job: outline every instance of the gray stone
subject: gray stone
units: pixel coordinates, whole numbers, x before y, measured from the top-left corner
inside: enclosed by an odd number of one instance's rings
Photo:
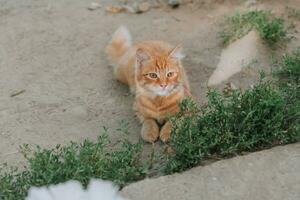
[[[131,200],[156,200],[160,199],[169,200],[239,200],[262,200],[266,199],[279,200],[300,200],[300,143],[290,145],[276,147],[271,149],[249,154],[245,156],[238,156],[231,159],[224,160],[202,167],[197,167],[183,173],[170,175],[152,179],[148,179],[129,185],[121,191],[121,195]]]
[[[169,4],[172,8],[176,8],[180,5],[181,1],[179,0],[168,0],[168,6]]]

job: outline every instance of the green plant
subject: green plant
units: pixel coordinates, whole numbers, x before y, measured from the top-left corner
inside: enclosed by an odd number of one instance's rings
[[[167,156],[167,160],[166,172],[169,173],[181,171],[199,164],[202,160],[211,156],[225,156],[237,154],[244,151],[250,151],[270,147],[274,145],[283,144],[294,142],[299,138],[299,131],[297,122],[298,116],[286,107],[286,101],[282,96],[280,91],[274,88],[270,82],[261,81],[259,84],[243,92],[235,90],[226,95],[213,90],[208,92],[208,104],[199,108],[189,99],[184,100],[181,105],[181,110],[177,115],[172,118],[173,127],[170,141],[170,145],[175,153]],[[299,107],[297,112],[299,113]]]
[[[284,26],[283,19],[279,18],[273,17],[270,12],[262,11],[252,11],[244,13],[239,13],[227,19],[227,24],[224,29],[220,34],[224,45],[226,45],[233,41],[242,37],[252,30],[257,30],[260,35],[269,45],[273,45],[282,39],[286,37],[286,32]]]
[[[295,123],[296,124],[298,125],[294,127],[299,131],[300,131],[300,47],[290,54],[284,55],[282,59],[278,64],[277,62],[277,70],[275,70],[274,74],[278,79],[277,83],[278,87],[281,92],[282,95],[286,101],[286,108],[289,112],[291,117],[292,116],[296,116],[297,117],[293,117],[297,119]],[[291,120],[289,116],[286,120],[287,121]]]
[[[299,48],[294,51],[294,52],[290,54],[284,55],[282,61],[279,63],[277,63],[279,69],[276,72],[275,70],[275,75],[280,78],[279,83],[284,86],[287,84],[299,85],[300,83],[300,48]]]
[[[0,175],[0,199],[7,200],[15,200],[24,199],[27,191],[30,186],[38,186],[61,183],[71,179],[79,181],[85,185],[87,184],[90,178],[101,178],[105,180],[110,180],[121,186],[127,183],[141,179],[145,176],[144,168],[140,160],[142,143],[132,144],[127,141],[122,142],[121,146],[117,147],[118,149],[114,150],[113,151],[109,145],[109,141],[106,133],[105,135],[100,136],[96,142],[86,140],[82,143],[75,143],[73,142],[65,146],[58,145],[52,149],[42,149],[39,147],[32,149],[26,145],[22,147],[28,163],[28,167],[21,171],[15,168],[7,172],[2,171]]]

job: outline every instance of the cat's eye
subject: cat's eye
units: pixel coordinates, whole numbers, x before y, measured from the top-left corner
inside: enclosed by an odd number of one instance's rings
[[[148,75],[149,77],[154,79],[158,77],[156,73],[149,73]]]
[[[168,72],[167,75],[167,77],[171,77],[174,76],[174,72]]]

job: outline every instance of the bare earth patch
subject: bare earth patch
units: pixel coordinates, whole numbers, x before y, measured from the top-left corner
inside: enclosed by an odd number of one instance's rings
[[[114,130],[119,126],[117,122],[125,118],[129,123],[130,135],[123,135],[115,131],[110,136],[113,141],[117,141],[121,137],[125,137],[132,141],[137,141],[140,137],[140,126],[132,110],[133,98],[126,87],[114,80],[112,70],[105,57],[104,48],[111,35],[119,25],[127,25],[133,34],[133,38],[140,40],[147,39],[160,39],[175,44],[183,44],[187,56],[184,62],[191,84],[192,93],[199,102],[204,102],[207,89],[207,81],[219,62],[222,47],[218,38],[218,33],[223,28],[219,25],[224,19],[224,15],[229,15],[238,10],[247,8],[243,3],[204,3],[187,4],[174,10],[164,8],[154,9],[139,15],[124,12],[116,14],[107,13],[104,8],[106,4],[110,4],[117,1],[101,1],[104,7],[93,11],[88,10],[89,2],[79,0],[53,1],[42,0],[38,1],[10,1],[0,0],[0,108],[0,164],[7,162],[14,165],[23,165],[23,159],[18,146],[25,143],[36,144],[47,147],[70,141],[81,141],[85,138],[95,139],[101,132],[102,127],[106,126]],[[286,3],[290,6],[299,6],[299,1],[289,1],[285,3],[275,3],[269,4],[277,13],[283,13]],[[294,40],[287,48],[299,46],[299,40]],[[146,145],[146,149],[151,149],[151,145]],[[297,28],[300,22],[295,22]]]

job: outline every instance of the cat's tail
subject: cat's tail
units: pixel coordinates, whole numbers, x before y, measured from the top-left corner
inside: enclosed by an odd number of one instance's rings
[[[106,52],[111,64],[117,64],[120,59],[126,52],[131,46],[132,43],[131,38],[130,32],[128,30],[125,26],[120,26],[113,35],[111,40],[108,44],[106,48]]]

